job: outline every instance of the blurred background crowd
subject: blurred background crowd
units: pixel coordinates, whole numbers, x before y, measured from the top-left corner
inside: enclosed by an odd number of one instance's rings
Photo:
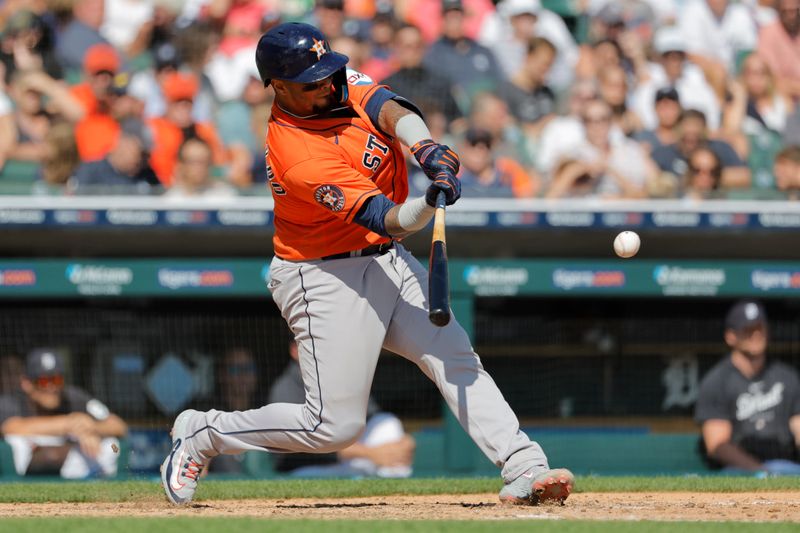
[[[254,65],[254,49],[261,34],[280,22],[297,20],[316,24],[330,40],[332,48],[350,56],[350,66],[415,102],[422,110],[435,138],[455,148],[462,160],[461,180],[467,197],[724,198],[750,199],[797,198],[800,184],[800,0],[222,0],[6,0],[0,10],[0,193],[67,194],[101,193],[162,194],[177,201],[189,197],[223,198],[243,194],[269,194],[263,152],[272,93],[264,89]],[[409,165],[412,190],[424,191],[426,178],[414,169],[413,158]]]

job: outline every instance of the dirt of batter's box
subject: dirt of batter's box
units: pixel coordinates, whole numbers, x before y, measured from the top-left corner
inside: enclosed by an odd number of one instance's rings
[[[320,498],[267,500],[200,500],[187,506],[176,507],[164,501],[143,506],[140,502],[114,503],[0,504],[0,517],[115,516],[149,517],[168,516],[225,517],[238,516],[291,519],[347,519],[484,520],[512,519],[593,520],[722,521],[777,521],[800,522],[800,491],[760,493],[580,493],[571,495],[565,505],[549,504],[534,507],[501,505],[495,494],[457,495],[396,496],[333,499]]]

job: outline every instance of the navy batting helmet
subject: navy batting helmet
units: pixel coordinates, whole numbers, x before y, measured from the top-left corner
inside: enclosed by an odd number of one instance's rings
[[[304,83],[312,83],[326,78],[343,69],[349,60],[347,56],[333,51],[322,33],[316,28],[308,24],[292,22],[281,24],[270,29],[260,38],[256,51],[256,63],[261,78],[265,86],[269,84],[271,79],[283,80]]]

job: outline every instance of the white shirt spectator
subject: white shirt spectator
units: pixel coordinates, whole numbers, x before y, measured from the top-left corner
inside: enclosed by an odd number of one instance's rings
[[[119,50],[124,50],[133,42],[142,26],[153,18],[153,0],[105,0],[104,13],[104,20],[100,30],[101,35]]]
[[[734,73],[736,56],[739,51],[756,49],[758,38],[756,25],[752,15],[746,6],[729,2],[722,18],[718,19],[710,9],[706,0],[692,0],[680,11],[679,24],[687,44],[687,51],[713,59],[723,64],[729,73]]]
[[[255,53],[255,46],[244,48],[235,52],[232,57],[217,51],[206,65],[204,71],[210,81],[217,99],[222,102],[240,98],[251,76],[260,78],[254,61]]]
[[[638,143],[622,135],[620,131],[612,131],[609,136],[611,149],[608,161],[608,167],[624,177],[627,182],[636,187],[643,188],[648,172],[645,153]],[[619,196],[624,192],[617,184],[613,177],[607,174],[602,176],[595,190],[595,194],[599,196]],[[577,159],[589,163],[594,163],[600,159],[601,155],[597,148],[585,140],[578,148]]]
[[[497,11],[486,16],[484,20],[477,41],[492,50],[506,77],[510,78],[518,71],[527,55],[527,42],[517,41],[514,37],[509,17],[527,12],[537,16],[533,37],[544,37],[556,47],[557,55],[548,78],[548,85],[557,90],[567,89],[574,77],[574,69],[579,53],[577,45],[563,19],[554,12],[541,8],[539,0],[505,0],[497,5]]]
[[[549,179],[560,163],[567,159],[582,159],[588,145],[583,124],[579,118],[572,116],[555,116],[542,130],[539,143],[536,153],[536,169]],[[619,128],[613,127],[609,133],[610,143],[614,146],[622,144],[626,138],[624,134]]]
[[[681,106],[685,109],[695,109],[703,112],[710,130],[714,131],[720,127],[720,107],[717,99],[713,91],[707,82],[701,68],[687,61],[684,65],[682,75],[674,85],[679,95]],[[657,90],[670,85],[669,81],[661,65],[654,63],[649,65],[650,76],[648,81],[640,83],[633,95],[632,102],[633,109],[641,119],[645,130],[654,130],[658,123],[655,111],[655,95]]]

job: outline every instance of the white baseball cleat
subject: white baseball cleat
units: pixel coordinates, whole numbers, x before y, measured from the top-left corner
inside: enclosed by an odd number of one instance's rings
[[[171,452],[166,458],[161,467],[161,479],[168,500],[173,504],[180,505],[188,503],[192,500],[197,487],[198,477],[202,472],[204,465],[199,456],[191,450],[188,444],[186,426],[191,417],[200,412],[195,410],[185,410],[176,417],[171,433],[173,443]]]
[[[517,505],[535,505],[547,501],[556,501],[563,504],[571,492],[574,486],[574,476],[568,469],[549,469],[538,471],[531,469],[505,485],[501,490],[499,496],[502,503]]]

